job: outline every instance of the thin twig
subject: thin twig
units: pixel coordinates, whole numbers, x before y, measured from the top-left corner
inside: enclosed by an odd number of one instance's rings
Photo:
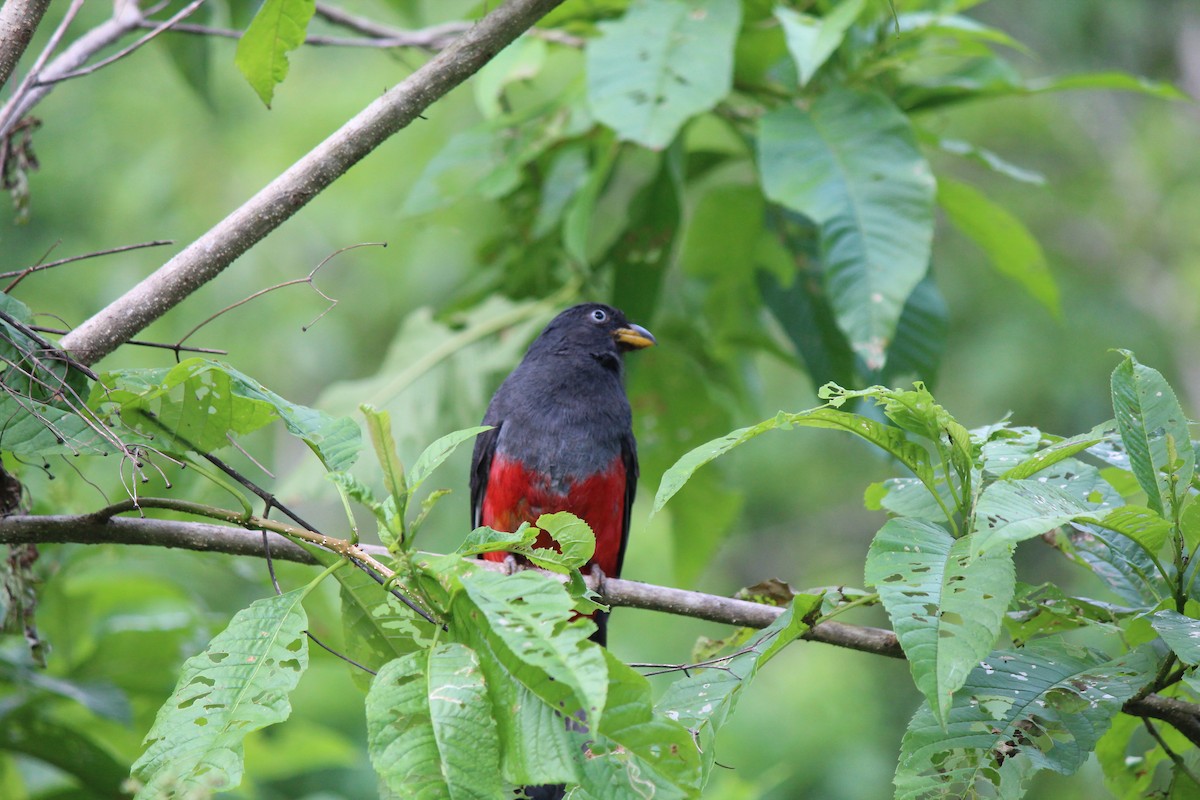
[[[15,277],[20,278],[32,273],[87,259],[145,248],[175,244],[173,240],[155,240],[148,242],[126,245],[65,258],[50,263],[41,263],[19,270],[0,272],[0,279]],[[4,289],[4,293],[9,293],[16,284],[16,281]]]
[[[39,87],[43,87],[91,74],[129,55],[168,29],[174,24],[193,13],[206,0],[194,0],[189,5],[167,20],[160,23],[155,23],[153,29],[147,34],[120,51],[96,63],[57,75],[50,79],[46,80],[39,78],[34,85]]]
[[[432,52],[445,48],[458,36],[471,27],[471,23],[447,23],[425,29],[409,31],[397,30],[393,36],[362,38],[342,37],[308,34],[302,44],[309,46],[326,47],[352,47],[382,49],[416,48]],[[243,31],[198,24],[182,23],[172,27],[169,32],[221,38],[239,39],[244,35]],[[138,27],[151,27],[152,23],[144,21]]]
[[[184,345],[160,342],[155,342],[133,339],[125,343],[128,345],[171,350],[177,353],[184,352],[218,355],[227,355],[228,351],[223,349]],[[55,328],[34,325],[29,327],[33,330],[54,335],[65,335],[69,333],[69,329],[63,328]]]
[[[1147,718],[1143,718],[1142,721],[1145,728],[1163,750],[1166,755],[1174,764],[1179,773],[1187,777],[1196,787],[1200,789],[1200,779],[1190,769],[1182,757],[1171,748],[1151,721]]]
[[[27,337],[45,351],[49,359],[60,362],[71,368],[75,369],[93,381],[98,380],[97,374],[88,367],[70,357],[67,353],[60,350],[30,327],[6,312],[0,309],[0,319]]]
[[[302,327],[302,331],[306,331],[336,306],[338,301],[328,296],[316,286],[314,279],[317,272],[336,256],[346,251],[360,247],[375,246],[386,247],[386,243],[378,242],[369,242],[350,245],[339,249],[329,255],[318,264],[306,277],[293,279],[276,284],[257,291],[244,298],[221,309],[203,320],[187,332],[178,340],[177,345],[181,344],[205,326],[224,314],[276,290],[299,284],[308,284],[317,294],[331,304],[308,325]]]

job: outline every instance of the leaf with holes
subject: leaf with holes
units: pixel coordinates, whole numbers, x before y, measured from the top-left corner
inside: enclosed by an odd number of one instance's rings
[[[309,446],[329,471],[347,470],[356,460],[361,444],[361,431],[349,417],[335,418],[322,412],[291,403],[248,376],[223,363],[193,357],[171,368],[143,370],[119,370],[102,375],[89,400],[89,406],[105,417],[118,415],[128,426],[154,439],[157,448],[179,452],[210,452],[230,444],[229,436],[250,433],[277,419]]]
[[[1001,481],[986,486],[976,505],[974,528],[971,538],[974,554],[983,555],[994,549],[1006,549],[1020,542],[1046,533],[1080,516],[1088,514],[1092,509],[1061,489],[1038,480]]]
[[[133,766],[132,774],[141,784],[137,798],[203,795],[236,787],[241,781],[243,769],[242,742],[249,733],[286,719],[291,711],[288,698],[307,666],[307,616],[301,603],[307,590],[301,589],[257,601],[234,616],[228,627],[211,641],[204,652],[185,661],[175,692],[160,709],[146,740],[146,750]]]
[[[897,800],[979,796],[984,787],[1023,783],[1035,770],[1046,769],[1070,775],[1083,764],[1126,700],[1154,677],[1157,662],[1150,650],[1142,648],[1115,659],[1053,641],[1043,641],[1017,651],[992,653],[970,673],[944,723],[925,704],[911,720],[902,743],[900,760],[895,779]],[[1019,787],[1013,785],[1007,797],[1020,796]]]
[[[1121,351],[1126,357],[1112,374],[1111,387],[1115,419],[1130,460],[1131,468],[1147,497],[1148,506],[1161,514],[1167,509],[1176,509],[1182,504],[1194,473],[1195,455],[1191,442],[1187,421],[1174,391],[1158,371],[1141,364],[1127,351]]]
[[[972,558],[970,536],[955,541],[945,529],[921,520],[897,518],[888,521],[878,532],[869,549],[866,564],[866,581],[877,588],[901,645],[907,655],[915,683],[925,695],[940,720],[945,720],[955,696],[975,664],[990,651],[996,640],[1015,587],[1015,571],[1008,549],[993,549],[981,557]]]
[[[461,799],[499,797],[504,788],[499,769],[499,742],[492,708],[477,655],[463,644],[445,643],[388,662],[375,678],[365,701],[370,761],[386,787],[404,797]]]
[[[341,569],[334,574],[340,585],[340,598],[346,655],[363,665],[375,671],[394,659],[430,645],[433,640],[433,627],[418,616],[393,595],[382,590],[378,583],[364,571],[356,569]],[[369,674],[351,667],[350,676],[364,691],[369,688],[371,682]]]
[[[734,44],[740,25],[742,5],[734,0],[637,0],[619,21],[599,24],[601,35],[588,41],[586,51],[589,106],[598,120],[614,129],[621,138],[654,149],[666,148],[686,121],[695,115],[710,109],[729,92],[732,83]]]

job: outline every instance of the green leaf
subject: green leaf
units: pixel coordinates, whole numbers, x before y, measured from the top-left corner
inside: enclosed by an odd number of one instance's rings
[[[277,419],[312,449],[328,471],[343,471],[353,464],[361,447],[361,432],[351,418],[333,418],[323,412],[290,403],[251,378],[223,363],[198,358],[188,359],[169,369],[119,370],[101,375],[101,384],[94,388],[88,404],[102,415],[118,414],[130,427],[156,439],[155,447],[181,452],[210,452],[230,444],[227,436],[247,434]]]
[[[1200,664],[1200,621],[1171,610],[1163,610],[1152,615],[1151,624],[1176,655],[1183,663],[1191,665]]]
[[[837,4],[823,17],[816,17],[781,6],[774,8],[774,14],[783,27],[788,49],[797,66],[800,86],[806,85],[815,73],[841,45],[847,31],[864,9],[865,0],[848,0]]]
[[[499,797],[504,788],[499,769],[499,745],[496,724],[476,653],[459,643],[445,643],[389,662],[375,678],[366,700],[368,743],[372,764],[385,785],[400,796],[412,798],[482,798]]]
[[[603,719],[595,736],[589,731],[578,736],[587,747],[588,757],[582,761],[583,772],[580,797],[601,800],[642,800],[647,797],[658,799],[699,797],[701,785],[701,756],[690,731],[678,722],[655,710],[650,685],[645,678],[604,650],[609,676],[609,683]]]
[[[385,591],[371,576],[359,569],[342,569],[334,573],[340,585],[340,601],[345,653],[355,661],[377,672],[387,663],[420,648],[428,647],[433,639],[433,628],[389,592]],[[370,686],[370,675],[352,666],[350,672],[352,678],[364,691]]]
[[[920,520],[897,518],[889,520],[878,532],[869,549],[866,564],[866,583],[876,586],[909,662],[914,680],[941,722],[946,720],[954,697],[980,659],[990,652],[1000,632],[1004,616],[1014,592],[1015,572],[1009,551],[997,548],[978,558],[971,558],[969,537],[956,540],[943,528]]]
[[[817,595],[800,594],[796,596],[774,623],[757,635],[752,642],[711,667],[694,669],[668,686],[656,704],[656,712],[692,731],[701,747],[701,759],[706,780],[714,764],[713,738],[733,713],[743,692],[750,684],[760,668],[784,647],[806,632],[810,626],[804,621],[819,608],[822,598]]]
[[[938,179],[937,199],[950,221],[983,250],[992,264],[999,272],[1015,281],[1057,318],[1062,318],[1059,291],[1040,245],[1020,220],[973,187],[940,175]]]
[[[582,709],[594,723],[600,721],[607,685],[607,675],[601,648],[586,639],[594,629],[593,623],[572,619],[572,602],[560,584],[547,576],[528,571],[506,576],[481,569],[471,569],[460,576],[464,592],[456,596],[454,602],[462,604],[464,597],[482,614],[483,634],[499,658],[532,691],[557,711],[571,714]],[[455,613],[456,623],[464,617]]]
[[[653,149],[665,148],[688,119],[711,108],[729,92],[732,82],[734,42],[740,26],[741,6],[736,0],[636,0],[620,20],[599,24],[601,35],[589,41],[586,48],[589,105],[598,120],[616,131],[619,137]]]
[[[417,459],[408,475],[407,483],[411,493],[415,493],[428,477],[451,456],[460,445],[473,439],[481,433],[491,429],[491,426],[476,426],[444,435],[425,448]]]
[[[159,47],[163,48],[176,71],[188,86],[210,109],[215,108],[213,96],[209,84],[211,55],[209,49],[210,37],[199,35],[167,35],[157,37],[156,42]],[[213,5],[206,3],[201,5],[187,17],[186,22],[202,25],[212,25]],[[181,0],[177,0],[166,7],[160,16],[166,17],[178,12],[186,4]]]
[[[936,145],[942,151],[970,159],[991,169],[992,171],[1018,181],[1038,186],[1044,185],[1047,181],[1042,174],[1010,163],[993,152],[965,141],[939,138],[928,135],[922,135],[922,140]]]
[[[781,412],[775,417],[753,426],[739,429],[697,447],[679,459],[663,476],[655,498],[652,514],[658,512],[679,490],[696,470],[734,448],[768,431],[795,426],[843,430],[860,436],[896,458],[927,484],[932,483],[933,474],[926,452],[919,446],[907,440],[903,432],[863,416],[824,406],[792,414]]]
[[[1124,702],[1155,675],[1156,659],[1142,648],[1115,659],[1055,642],[1040,642],[1019,650],[994,652],[972,671],[943,726],[927,705],[923,705],[910,722],[902,743],[900,760],[895,779],[897,799],[976,796],[981,786],[996,786],[1043,768],[1070,775],[1082,765]]]
[[[1161,514],[1179,510],[1194,473],[1195,459],[1186,418],[1173,390],[1158,371],[1139,363],[1131,352],[1121,351],[1126,358],[1113,372],[1111,382],[1113,407],[1117,425],[1130,460],[1130,467],[1147,496],[1148,506]]]
[[[1122,72],[1110,71],[1106,72],[1086,73],[1029,81],[1025,87],[1029,93],[1041,93],[1083,89],[1128,91],[1168,100],[1190,101],[1189,96],[1169,83],[1150,80],[1142,77]]]
[[[974,529],[971,536],[973,553],[981,555],[998,548],[1008,548],[1020,542],[1046,533],[1078,517],[1089,513],[1091,509],[1067,493],[1041,480],[997,481],[987,486],[977,502],[974,521]]]
[[[304,42],[308,24],[315,10],[315,0],[265,0],[238,43],[234,62],[266,106],[270,107],[275,87],[284,80],[288,72],[288,54]]]
[[[559,572],[582,568],[594,555],[596,542],[594,533],[587,523],[569,512],[557,512],[539,515],[536,526],[550,535],[558,546],[558,551],[551,549],[534,549],[526,554],[536,565]]]
[[[1065,529],[1068,535],[1057,537],[1056,544],[1071,558],[1089,569],[1123,600],[1136,606],[1155,606],[1165,598],[1170,597],[1171,590],[1155,563],[1142,546],[1128,537],[1108,530],[1102,525],[1077,524]]]
[[[495,200],[509,194],[520,184],[522,167],[537,156],[546,142],[538,144],[530,139],[533,129],[525,126],[504,126],[498,121],[465,130],[452,137],[440,151],[426,163],[421,173],[413,184],[401,207],[401,214],[414,217],[444,208],[466,195],[475,195]],[[511,133],[514,129],[519,133],[515,136]]]
[[[949,328],[949,311],[931,272],[917,285],[906,301],[893,339],[888,347],[886,364],[882,370],[868,376],[869,380],[892,384],[921,381],[932,385],[936,380]]]
[[[1171,535],[1171,524],[1157,513],[1145,507],[1127,505],[1114,508],[1101,518],[1097,523],[1108,529],[1127,537],[1138,544],[1151,556],[1157,556]]]
[[[1112,427],[1112,422],[1107,422],[1095,427],[1092,431],[1066,439],[1062,439],[1037,452],[1001,474],[1004,479],[1017,480],[1030,478],[1039,473],[1106,440],[1106,431]]]
[[[934,180],[928,164],[920,152],[909,120],[884,96],[869,92],[838,89],[821,95],[807,110],[785,105],[763,116],[759,134],[759,168],[764,191],[767,197],[812,219],[820,228],[820,249],[830,301],[853,349],[872,370],[881,368],[907,298],[928,271],[933,229]]]
[[[239,785],[243,771],[242,742],[248,733],[287,719],[291,711],[288,697],[307,667],[307,617],[301,603],[306,593],[304,588],[257,601],[236,614],[226,629],[215,637],[204,652],[185,661],[176,689],[160,710],[145,742],[147,749],[131,768],[134,776],[141,784],[137,798],[190,795],[230,789]]]

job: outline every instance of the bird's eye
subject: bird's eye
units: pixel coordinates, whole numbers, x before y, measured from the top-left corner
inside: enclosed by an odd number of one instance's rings
[[[591,317],[595,322],[600,323],[605,322],[608,318],[608,316],[604,310],[600,309],[596,309],[591,313]]]

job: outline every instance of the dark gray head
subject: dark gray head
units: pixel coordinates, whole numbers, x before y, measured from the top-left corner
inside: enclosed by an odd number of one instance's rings
[[[598,303],[586,303],[574,306],[562,312],[551,321],[531,346],[527,358],[551,354],[574,355],[589,355],[602,361],[613,360],[619,363],[619,356],[626,352],[655,345],[655,339],[645,328],[629,322],[620,310]]]

